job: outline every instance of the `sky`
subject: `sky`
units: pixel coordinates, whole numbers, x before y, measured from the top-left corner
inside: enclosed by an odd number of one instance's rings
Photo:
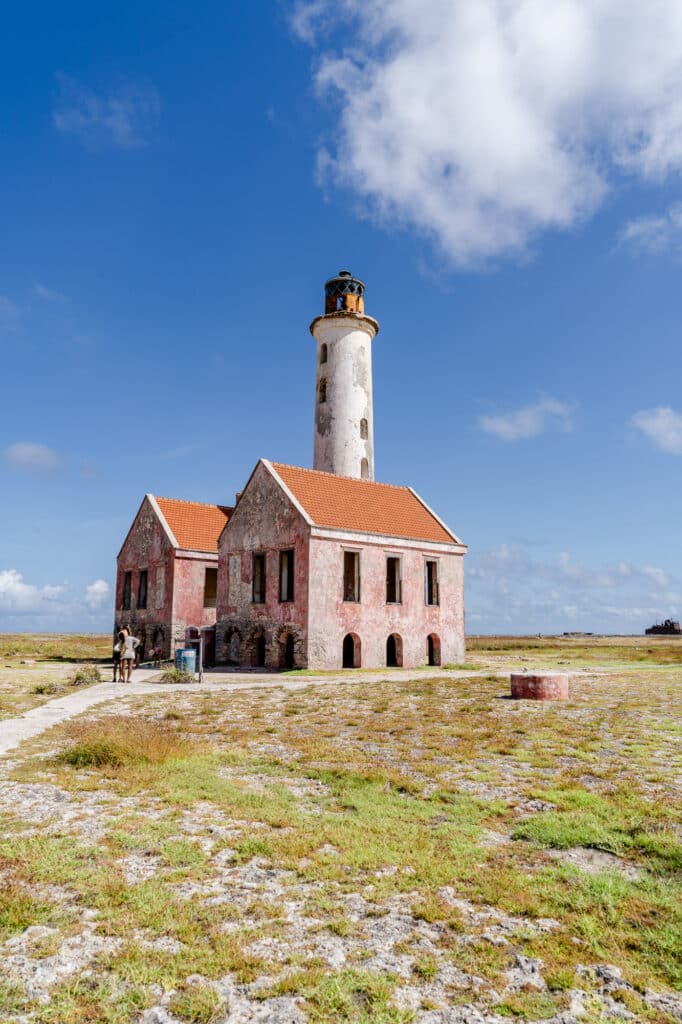
[[[469,633],[637,632],[664,616],[682,616],[682,418],[680,321],[682,252],[682,10],[678,0],[262,0],[249,3],[29,3],[6,9],[0,44],[0,631],[109,631],[116,555],[145,493],[230,504],[260,456],[305,467],[312,463],[315,350],[308,323],[323,310],[323,281],[345,267],[366,282],[366,309],[382,326],[374,345],[376,479],[413,486],[470,547],[465,566]]]

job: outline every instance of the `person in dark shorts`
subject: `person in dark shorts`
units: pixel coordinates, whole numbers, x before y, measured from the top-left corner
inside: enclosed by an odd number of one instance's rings
[[[121,676],[121,641],[117,639],[117,641],[113,647],[113,682],[117,682]]]
[[[138,644],[135,649],[135,668],[139,668],[143,654],[144,650],[144,637],[139,639]]]

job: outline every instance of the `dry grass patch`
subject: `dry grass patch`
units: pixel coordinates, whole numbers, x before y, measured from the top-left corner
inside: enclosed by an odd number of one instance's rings
[[[44,662],[72,662],[110,659],[112,654],[112,640],[110,635],[82,634],[38,634],[17,633],[13,634],[0,634],[0,660],[7,661],[21,658]]]
[[[191,756],[199,750],[197,745],[179,735],[165,723],[138,716],[126,716],[122,715],[68,723],[65,728],[70,743],[57,757],[58,761],[76,768],[106,767],[113,768],[144,764],[159,764]]]
[[[604,664],[608,665],[625,664],[682,665],[682,638],[661,636],[623,637],[595,636],[589,637],[539,636],[477,636],[467,638],[467,650],[481,660],[490,664],[498,664],[503,659],[507,662],[514,656],[533,664],[541,663],[554,665],[563,664],[573,666]]]

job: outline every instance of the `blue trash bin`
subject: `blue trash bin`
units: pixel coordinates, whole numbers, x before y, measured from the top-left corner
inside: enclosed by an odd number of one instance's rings
[[[196,672],[196,650],[193,648],[180,648],[176,650],[175,661],[176,668],[193,676]]]

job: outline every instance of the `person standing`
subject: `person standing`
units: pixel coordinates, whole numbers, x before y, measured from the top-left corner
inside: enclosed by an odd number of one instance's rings
[[[121,634],[119,632],[117,640],[113,647],[113,682],[117,682],[120,677],[122,681],[121,655],[122,646],[120,638]]]
[[[122,631],[119,635],[122,643],[122,650],[121,654],[122,662],[122,681],[127,683],[131,682],[132,671],[135,658],[135,650],[139,643],[139,639]]]

